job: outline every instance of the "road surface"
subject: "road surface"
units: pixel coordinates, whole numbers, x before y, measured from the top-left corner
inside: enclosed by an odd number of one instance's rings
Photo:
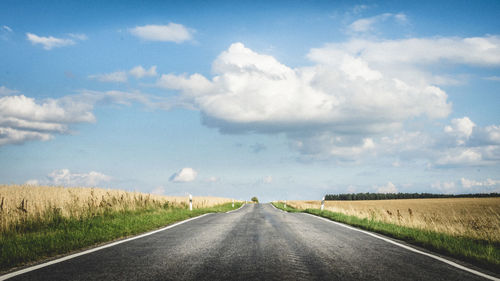
[[[9,280],[486,280],[481,277],[420,254],[412,252],[361,232],[352,230],[307,214],[297,213],[286,213],[276,209],[269,204],[248,204],[236,212],[211,214],[145,237],[100,250],[17,276]]]

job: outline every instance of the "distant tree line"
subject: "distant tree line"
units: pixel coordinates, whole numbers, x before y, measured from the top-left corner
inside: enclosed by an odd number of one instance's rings
[[[487,193],[465,194],[443,194],[421,193],[351,193],[347,194],[328,194],[325,196],[325,200],[376,200],[399,199],[407,199],[430,198],[473,198],[496,197],[500,197],[500,193]]]

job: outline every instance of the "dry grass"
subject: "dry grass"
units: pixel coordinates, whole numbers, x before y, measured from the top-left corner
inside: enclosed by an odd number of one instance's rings
[[[54,213],[65,217],[82,218],[96,215],[111,211],[135,210],[147,208],[162,207],[184,207],[188,205],[188,197],[163,196],[147,194],[136,192],[129,192],[118,190],[94,188],[72,188],[41,186],[20,185],[0,185],[0,232],[6,231],[13,228],[27,220],[43,222],[45,220],[49,220]],[[198,208],[209,207],[225,203],[231,202],[231,199],[214,197],[193,197],[193,208]]]
[[[444,233],[456,236],[462,236],[494,242],[500,242],[500,198],[452,198],[448,199],[413,199],[391,200],[345,201],[325,201],[325,210],[356,216],[399,225]],[[302,209],[311,208],[320,209],[320,201],[287,201],[287,204],[295,208]]]

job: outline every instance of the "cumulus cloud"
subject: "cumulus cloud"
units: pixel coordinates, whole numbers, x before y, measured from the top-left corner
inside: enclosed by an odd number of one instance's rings
[[[41,101],[22,95],[16,95],[14,96],[6,96],[0,98],[0,145],[11,144],[20,144],[32,140],[40,140],[44,141],[49,140],[57,133],[67,133],[71,124],[86,122],[94,122],[95,118],[92,112],[93,104],[80,99],[76,96],[68,96],[58,99],[48,99]]]
[[[127,82],[127,73],[123,71],[119,71],[115,72],[102,74],[89,75],[88,78],[97,80],[101,82],[111,82],[120,83]]]
[[[150,41],[173,42],[177,43],[181,43],[185,41],[191,40],[193,35],[194,30],[186,27],[181,24],[174,23],[170,23],[167,25],[150,25],[138,26],[134,28],[129,29],[130,33],[144,40]]]
[[[61,169],[59,170],[55,170],[48,174],[46,178],[41,180],[33,179],[29,180],[24,184],[31,185],[46,185],[82,187],[94,187],[109,181],[113,178],[100,172],[93,171],[86,173],[73,173],[68,169]]]
[[[75,40],[67,38],[58,38],[51,36],[46,37],[35,35],[37,34],[30,33],[26,33],[27,40],[28,40],[34,45],[38,45],[36,44],[42,45],[45,50],[50,50],[54,48],[58,48],[67,46],[74,45],[76,44]]]
[[[197,170],[196,172],[193,168],[185,167],[187,168],[183,168],[179,171],[175,173],[170,177],[170,181],[175,182],[191,182],[195,180],[197,176]]]
[[[141,66],[140,65],[133,68],[129,71],[129,74],[139,79],[147,76],[153,77],[157,75],[156,68],[157,68],[156,66],[152,66],[147,70]]]
[[[447,138],[443,138],[437,145],[435,154],[438,156],[434,163],[438,166],[444,167],[467,166],[474,166],[491,165],[500,162],[500,126],[496,125],[491,125],[484,127],[480,127],[467,117],[457,118],[451,120],[451,124],[443,128]]]
[[[67,169],[63,169],[59,170],[55,170],[47,176],[49,185],[68,186],[96,186],[105,182],[111,180],[111,177],[104,174],[98,172],[92,171],[88,173],[72,173]]]
[[[396,187],[392,182],[388,182],[387,185],[383,186],[380,186],[376,187],[376,189],[378,193],[398,193],[398,189]]]
[[[242,43],[235,43],[219,55],[213,63],[214,78],[209,79],[200,74],[184,75],[164,74],[157,80],[157,85],[164,88],[178,90],[183,98],[190,101],[201,111],[204,125],[215,127],[226,133],[254,132],[259,133],[285,133],[293,142],[293,147],[306,154],[312,151],[325,152],[331,156],[354,157],[373,150],[376,145],[372,135],[397,131],[407,119],[416,117],[441,118],[445,117],[451,112],[451,106],[448,102],[446,93],[438,87],[427,84],[412,84],[396,78],[386,76],[383,72],[373,68],[364,59],[340,50],[343,55],[331,62],[329,53],[321,54],[313,49],[309,56],[316,64],[309,67],[291,68],[281,63],[271,56],[257,53],[247,48]],[[318,146],[326,149],[318,150]]]
[[[5,95],[9,95],[18,93],[20,92],[16,90],[10,89],[4,86],[0,86],[0,96]]]
[[[199,74],[189,76],[163,75],[158,82],[158,86],[180,90],[185,97],[192,99],[202,112],[205,124],[227,131],[236,130],[262,132],[282,132],[302,130],[307,126],[318,129],[327,128],[331,131],[364,133],[382,131],[399,125],[407,118],[424,115],[431,117],[445,117],[450,111],[446,93],[437,87],[427,86],[422,87],[409,85],[399,80],[385,79],[381,73],[370,68],[364,61],[348,56],[338,65],[330,65],[327,59],[315,66],[293,69],[282,64],[271,56],[259,54],[247,48],[242,43],[234,43],[214,61],[213,68],[216,75],[211,81]]]
[[[461,118],[451,119],[451,125],[445,127],[444,130],[448,134],[456,136],[458,139],[458,144],[463,144],[464,142],[463,138],[464,139],[468,139],[472,134],[474,127],[476,127],[475,123],[471,121],[468,117],[465,117]]]

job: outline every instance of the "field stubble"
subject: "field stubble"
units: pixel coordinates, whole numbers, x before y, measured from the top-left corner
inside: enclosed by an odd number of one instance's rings
[[[118,190],[95,188],[82,188],[76,187],[72,188],[43,186],[19,185],[0,185],[0,232],[14,231],[28,222],[35,222],[39,224],[50,222],[56,217],[83,219],[93,217],[107,213],[115,212],[162,208],[186,208],[188,204],[188,197],[155,195],[136,192],[129,192]],[[193,197],[193,208],[204,208],[231,202],[231,199],[214,197]]]
[[[377,221],[426,230],[457,236],[466,237],[500,244],[500,198],[450,198],[448,199],[410,199],[388,200],[338,201],[325,201],[325,210]],[[286,201],[291,206],[298,209],[319,209],[322,201]]]

